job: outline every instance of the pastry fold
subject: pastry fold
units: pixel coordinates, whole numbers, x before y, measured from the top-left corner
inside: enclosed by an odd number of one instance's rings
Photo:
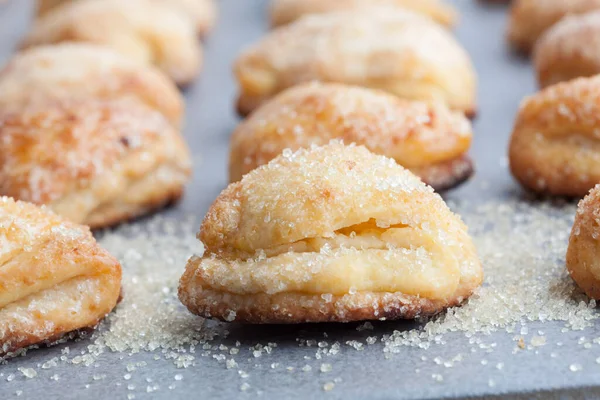
[[[363,7],[368,6],[392,6],[410,10],[427,16],[441,24],[450,27],[455,25],[458,16],[454,8],[440,0],[335,0],[331,1],[315,0],[271,0],[270,7],[270,15],[271,25],[275,27],[290,23],[306,15],[313,14],[318,14]]]
[[[509,150],[510,169],[514,177],[525,187],[537,193],[556,195],[582,197],[600,181],[600,138],[598,128],[600,124],[600,77],[580,78],[551,86],[525,99],[521,105],[510,141]]]
[[[46,204],[55,212],[75,222],[98,228],[113,225],[124,220],[144,214],[179,198],[190,173],[190,158],[187,147],[179,133],[162,114],[131,98],[113,100],[90,99],[29,105],[16,112],[10,111],[0,112],[0,194],[39,204]]]
[[[0,108],[17,110],[30,103],[40,103],[62,99],[73,100],[86,98],[113,99],[132,97],[160,112],[178,128],[182,123],[184,107],[183,99],[176,87],[163,73],[151,66],[131,60],[107,47],[86,43],[62,43],[56,45],[42,46],[28,49],[14,55],[0,71]]]
[[[65,42],[86,42],[108,46],[134,60],[155,65],[176,83],[182,85],[190,83],[196,76],[201,68],[202,58],[201,49],[197,41],[194,26],[187,16],[163,2],[148,0],[81,0],[62,4],[37,19],[22,43],[22,47],[28,47]]]
[[[73,330],[93,327],[116,306],[120,291],[121,267],[117,260],[97,245],[88,228],[68,222],[49,211],[24,202],[15,202],[12,198],[0,197],[0,204],[0,311],[0,353],[6,353],[32,344],[55,339]]]
[[[285,90],[259,108],[237,127],[231,138],[229,169],[230,181],[237,181],[245,174],[259,166],[267,163],[287,148],[293,150],[326,144],[333,139],[343,139],[345,143],[355,143],[366,147],[373,152],[393,158],[396,162],[412,171],[437,190],[449,189],[468,179],[474,169],[467,154],[472,138],[471,124],[462,113],[450,111],[443,103],[430,104],[401,99],[381,91],[338,84],[307,83]]]
[[[476,112],[476,77],[468,55],[447,30],[425,17],[398,8],[373,6],[353,10],[306,16],[291,24],[273,31],[241,54],[236,61],[234,67],[240,90],[237,106],[240,115],[246,115],[281,91],[292,86],[313,80],[349,84],[384,90],[402,98],[418,100],[444,102],[453,109],[472,115]]]
[[[372,154],[365,148],[333,142],[325,146],[285,152],[267,164],[245,175],[241,181],[229,185],[214,202],[204,220],[198,237],[205,244],[206,252],[190,259],[180,282],[179,298],[192,312],[202,316],[253,323],[286,323],[336,321],[388,318],[407,318],[436,313],[447,307],[459,304],[482,282],[482,270],[473,245],[462,222],[447,207],[441,198],[415,176],[388,158]]]

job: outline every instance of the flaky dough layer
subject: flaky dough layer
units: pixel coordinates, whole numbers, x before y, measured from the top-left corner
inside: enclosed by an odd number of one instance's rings
[[[277,323],[332,321],[407,317],[435,313],[468,297],[482,281],[482,271],[472,243],[462,222],[448,210],[442,199],[416,177],[390,159],[372,154],[365,148],[335,143],[283,155],[244,176],[241,181],[229,185],[215,201],[204,220],[199,235],[206,248],[204,256],[191,258],[180,283],[179,297],[191,311],[202,316],[246,322]],[[367,298],[374,302],[366,305]]]
[[[55,339],[71,331],[94,326],[115,307],[120,293],[121,268],[117,260],[97,245],[88,228],[65,221],[48,210],[39,208],[29,203],[18,202],[6,197],[0,197],[0,236],[2,243],[0,250],[0,335],[0,354],[43,341]]]
[[[525,187],[535,192],[545,194],[582,197],[600,181],[600,146],[598,131],[600,124],[600,77],[580,78],[551,86],[525,99],[521,105],[510,141],[509,152],[510,169],[515,178]]]
[[[472,172],[472,165],[466,154],[471,144],[472,134],[471,124],[463,114],[451,111],[442,103],[430,104],[400,99],[384,92],[338,84],[322,84],[314,82],[287,89],[259,108],[238,126],[231,137],[229,169],[230,181],[237,181],[245,174],[259,166],[267,163],[286,149],[296,150],[314,145],[323,145],[334,139],[342,139],[347,143],[363,145],[375,153],[386,155],[418,175],[436,189],[448,188],[465,180]]]
[[[389,7],[370,7],[361,9],[308,16],[272,32],[242,53],[235,62],[235,74],[241,87],[237,107],[240,115],[246,115],[281,91],[292,86],[313,80],[351,84],[384,90],[402,98],[444,102],[453,109],[472,115],[476,112],[476,77],[468,55],[448,31],[426,18],[411,12]]]

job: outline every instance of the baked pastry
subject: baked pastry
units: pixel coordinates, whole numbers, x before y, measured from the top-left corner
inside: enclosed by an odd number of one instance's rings
[[[532,50],[539,37],[549,28],[561,19],[567,15],[582,14],[593,10],[600,9],[600,0],[513,0],[511,4],[507,35],[509,41],[517,50],[528,53]]]
[[[467,54],[447,31],[429,19],[410,12],[388,7],[370,7],[362,9],[305,16],[296,22],[273,31],[260,41],[242,53],[235,63],[235,71],[240,87],[240,95],[238,101],[238,112],[244,116],[282,90],[295,85],[313,80],[351,84],[385,90],[402,98],[445,102],[452,108],[472,115],[475,111],[475,75]]]
[[[2,241],[0,248],[0,342],[0,355],[37,343],[54,340],[71,331],[93,327],[115,307],[120,293],[121,267],[118,261],[98,245],[87,227],[68,222],[46,209],[5,197],[0,197],[0,237]]]
[[[75,222],[98,228],[112,225],[143,214],[178,199],[190,174],[190,159],[187,148],[180,134],[162,114],[131,98],[113,100],[92,99],[28,105],[19,111],[0,111],[0,194],[38,204],[46,204],[57,213]]]
[[[520,108],[510,142],[509,152],[510,168],[513,174],[522,185],[536,192],[547,194],[582,197],[600,181],[600,153],[597,145],[600,122],[600,76],[590,78],[580,78],[551,86],[524,100]]]
[[[473,171],[472,163],[467,154],[472,138],[471,124],[462,113],[450,111],[444,104],[431,104],[401,99],[381,91],[338,84],[322,84],[314,82],[293,87],[282,92],[260,107],[238,126],[231,138],[229,169],[230,182],[237,181],[245,174],[259,166],[265,164],[288,148],[292,150],[326,144],[333,139],[343,139],[345,143],[355,143],[363,145],[373,152],[393,158],[399,164],[409,169],[438,191],[456,186],[470,177]]]
[[[198,33],[203,36],[209,33],[214,26],[217,12],[214,0],[153,0],[162,2],[182,12],[187,16],[191,18],[195,25]],[[75,1],[73,0],[37,0],[37,17],[41,16],[63,3]]]
[[[29,103],[46,102],[58,99],[98,98],[103,99],[133,97],[160,112],[177,127],[181,126],[184,108],[183,98],[173,83],[162,73],[154,67],[131,60],[109,48],[85,43],[61,43],[63,44],[36,47],[16,54],[0,71],[0,108],[5,110],[9,108],[17,110]]]
[[[137,61],[154,64],[164,72],[179,85],[190,83],[198,73],[202,59],[201,49],[196,39],[195,29],[189,18],[179,11],[162,2],[151,0],[81,0],[60,5],[36,20],[31,30],[22,43],[23,48],[69,41],[94,43],[108,46]]]
[[[290,23],[308,14],[317,14],[375,5],[382,5],[399,7],[413,11],[427,16],[439,23],[449,27],[455,25],[457,18],[457,13],[452,6],[443,2],[443,0],[337,0],[271,0],[270,7],[270,15],[271,25],[274,27]]]
[[[566,265],[569,273],[580,288],[590,297],[594,299],[600,299],[600,261],[598,257],[600,233],[600,185],[596,185],[582,201],[578,205],[574,223],[571,233],[566,258]]]
[[[583,76],[592,76],[600,73],[600,56],[597,50],[600,46],[600,10],[580,15],[570,16],[564,18],[549,29],[539,39],[534,49],[534,60],[538,81],[541,87],[545,87],[560,82]]]
[[[285,152],[267,164],[245,175],[241,181],[229,185],[214,202],[203,222],[198,236],[206,248],[204,255],[191,257],[180,281],[179,298],[191,312],[204,317],[251,323],[292,323],[407,318],[433,314],[462,302],[482,283],[482,269],[466,227],[447,207],[441,197],[414,175],[388,158],[372,154],[365,148],[334,142],[326,146]]]

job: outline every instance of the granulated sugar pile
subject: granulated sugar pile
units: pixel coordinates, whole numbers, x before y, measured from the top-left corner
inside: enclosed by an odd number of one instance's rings
[[[575,204],[554,205],[546,203],[529,204],[524,202],[513,201],[508,203],[493,202],[476,207],[464,203],[454,205],[453,209],[464,217],[475,242],[485,270],[485,283],[468,302],[426,322],[422,328],[385,335],[382,339],[385,345],[384,352],[398,353],[404,345],[427,347],[444,333],[455,331],[490,333],[501,328],[513,333],[516,325],[532,321],[563,320],[567,329],[582,329],[598,316],[591,302],[578,290],[567,274],[564,265],[564,257],[575,210]],[[188,256],[202,252],[202,245],[193,235],[199,223],[189,218],[183,222],[158,217],[143,226],[130,226],[106,235],[100,240],[101,244],[121,260],[124,268],[124,300],[95,337],[95,344],[99,349],[105,346],[113,351],[168,350],[168,355],[183,365],[194,347],[225,331],[222,327],[208,327],[203,320],[190,314],[177,300],[177,284]]]
[[[568,277],[564,265],[564,258],[575,211],[575,204],[528,203],[515,200],[492,202],[477,206],[462,203],[450,206],[464,218],[476,244],[485,272],[485,284],[465,304],[422,323],[415,330],[391,331],[392,324],[348,324],[348,330],[367,330],[368,336],[340,343],[336,338],[339,327],[323,341],[297,338],[298,346],[314,348],[304,358],[307,365],[294,367],[281,365],[261,356],[285,351],[285,347],[274,340],[245,347],[231,334],[227,341],[236,345],[224,346],[221,340],[228,335],[229,325],[205,320],[190,314],[177,300],[178,281],[189,256],[202,253],[203,247],[195,237],[200,222],[193,218],[178,220],[162,217],[136,223],[102,235],[98,241],[122,261],[123,267],[123,301],[92,335],[84,355],[63,353],[60,359],[50,359],[52,366],[59,362],[91,366],[103,352],[121,352],[127,355],[143,351],[153,352],[155,360],[164,359],[172,360],[180,369],[196,365],[200,357],[209,357],[222,364],[224,369],[237,369],[242,382],[240,390],[249,390],[248,373],[238,367],[248,359],[266,362],[266,368],[324,373],[335,370],[335,356],[341,352],[358,350],[383,351],[382,358],[392,357],[407,346],[425,348],[446,343],[445,333],[462,331],[470,338],[500,330],[519,335],[530,321],[560,321],[564,331],[586,329],[598,316],[594,302],[586,298]],[[533,345],[546,343],[544,336],[535,336],[530,340]],[[340,380],[325,383],[322,390],[331,391]],[[129,363],[127,371],[135,369],[137,364]],[[332,328],[327,325],[322,325],[324,332]]]
[[[427,348],[432,340],[444,333],[455,331],[490,333],[499,329],[514,332],[517,324],[525,324],[529,321],[564,321],[566,329],[582,329],[590,325],[592,320],[598,318],[594,301],[587,298],[576,286],[567,274],[564,261],[570,232],[576,209],[575,204],[565,204],[531,203],[513,201],[509,202],[492,202],[476,207],[466,204],[456,204],[452,208],[463,217],[476,246],[484,268],[485,278],[484,285],[461,307],[454,308],[426,323],[422,329],[395,333],[385,340],[386,352],[400,352],[403,345],[414,345]]]
[[[200,223],[194,218],[187,218],[182,221],[160,217],[156,217],[144,225],[131,225],[103,235],[99,242],[122,262],[123,270],[123,300],[95,335],[93,352],[98,353],[107,348],[111,350],[131,353],[160,350],[179,365],[186,366],[194,357],[186,353],[193,350],[196,345],[211,339],[217,334],[206,325],[204,319],[192,315],[182,306],[177,298],[177,286],[187,260],[192,254],[202,254],[204,249],[194,235]]]

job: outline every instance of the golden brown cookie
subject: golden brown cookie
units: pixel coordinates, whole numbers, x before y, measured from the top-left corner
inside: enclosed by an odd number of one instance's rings
[[[437,190],[447,189],[455,186],[467,179],[473,172],[472,164],[467,154],[472,138],[471,124],[462,113],[450,111],[443,103],[431,104],[401,99],[381,91],[339,84],[323,84],[314,82],[293,87],[282,92],[260,107],[238,126],[231,138],[229,168],[230,181],[237,181],[245,174],[259,166],[267,163],[288,148],[292,150],[327,144],[333,139],[342,139],[346,144],[355,143],[365,146],[374,153],[386,155],[418,175]]]
[[[600,76],[591,78],[580,78],[551,86],[524,100],[520,108],[510,142],[509,155],[511,172],[521,184],[535,192],[546,194],[582,197],[600,181]]]
[[[153,0],[158,2],[162,2],[183,13],[190,18],[191,18],[195,25],[198,33],[203,36],[208,34],[214,26],[217,12],[216,5],[213,0]],[[75,1],[73,0],[37,0],[37,17],[42,16],[54,8],[64,3]]]
[[[108,46],[135,60],[155,65],[179,85],[188,84],[195,78],[201,68],[202,56],[200,45],[197,41],[194,26],[187,16],[165,3],[152,0],[80,0],[63,4],[53,9],[36,20],[31,30],[22,43],[22,47],[28,47],[65,42],[86,42]]]
[[[279,92],[289,87],[313,80],[351,84],[384,90],[401,98],[444,102],[453,109],[472,115],[476,109],[476,78],[468,55],[449,32],[427,18],[411,12],[389,7],[368,7],[368,8],[307,16],[291,24],[275,30],[241,54],[235,64],[235,71],[240,87],[237,109],[240,114],[246,115]]]
[[[74,100],[80,98],[88,98],[107,99],[132,97],[159,111],[177,127],[181,126],[184,108],[183,98],[173,83],[159,70],[149,65],[131,60],[109,48],[87,43],[61,43],[63,44],[36,47],[17,53],[0,71],[0,109],[18,109],[29,103],[45,102],[61,99]]]
[[[377,6],[381,5],[397,7],[410,10],[427,16],[439,23],[449,27],[455,24],[458,16],[453,7],[440,0],[334,0],[323,1],[322,0],[271,0],[270,7],[270,15],[271,25],[274,27],[290,23],[306,15],[313,14],[318,14],[363,7],[373,5]]]
[[[517,50],[528,53],[532,50],[539,37],[549,28],[561,19],[567,15],[580,14],[586,13],[593,10],[600,9],[600,0],[513,0],[511,6],[507,35],[509,41]]]
[[[447,207],[443,200],[414,175],[387,157],[375,155],[362,146],[345,146],[338,141],[325,146],[285,152],[267,164],[254,170],[226,188],[214,202],[203,222],[198,236],[207,249],[203,255],[191,257],[179,286],[179,298],[190,311],[204,317],[251,323],[292,323],[407,318],[436,313],[448,307],[460,304],[482,283],[482,269],[466,227]]]
[[[53,211],[75,222],[98,228],[113,225],[127,219],[142,215],[179,198],[190,175],[190,158],[187,147],[180,134],[162,114],[131,98],[114,100],[91,99],[72,101],[62,101],[29,105],[17,111],[0,111],[0,194],[35,203],[48,205]]]
[[[597,185],[584,199],[580,201],[571,233],[566,258],[566,264],[570,275],[581,289],[590,297],[594,299],[600,299],[600,259],[598,256],[600,252],[600,185]]]
[[[121,267],[118,261],[98,245],[87,227],[68,222],[49,211],[24,202],[15,202],[12,198],[0,197],[0,268],[0,354],[4,354],[29,345],[56,339],[73,330],[93,327],[116,306],[120,291]]]
[[[565,17],[548,30],[539,39],[534,49],[534,60],[538,81],[542,88],[562,81],[567,81],[579,77],[593,76],[600,73],[600,55],[597,50],[600,46],[600,10],[579,15]]]

